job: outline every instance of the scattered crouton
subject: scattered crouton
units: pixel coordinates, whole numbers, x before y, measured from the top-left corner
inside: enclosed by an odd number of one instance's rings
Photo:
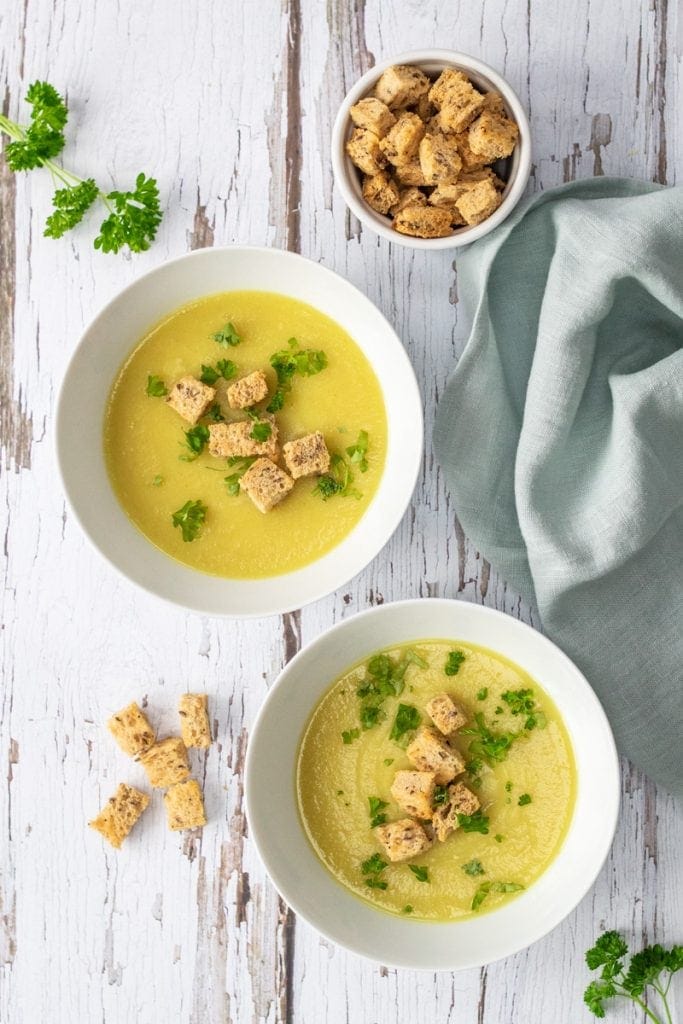
[[[325,442],[324,436],[319,432],[314,432],[287,443],[283,447],[283,454],[284,460],[291,477],[295,480],[305,476],[320,474],[327,472],[330,465],[330,455]]]
[[[469,144],[469,135],[468,131],[464,131],[454,136],[455,141],[457,145],[462,165],[462,172],[467,173],[480,170],[484,168],[486,162],[482,156],[473,152]]]
[[[462,161],[456,140],[441,133],[427,133],[419,144],[419,160],[427,185],[452,184],[456,182],[462,168]]]
[[[515,147],[519,133],[516,123],[504,116],[490,111],[484,111],[471,126],[468,133],[469,146],[474,153],[482,157],[485,163],[491,163],[496,160],[509,156]]]
[[[409,206],[400,211],[394,219],[394,226],[400,233],[416,237],[429,238],[443,237],[451,234],[451,219],[449,211],[441,208],[424,206]]]
[[[484,102],[483,95],[474,88],[466,75],[453,69],[445,69],[430,91],[429,98],[439,111],[437,117],[439,126],[443,132],[461,133],[483,109]]]
[[[406,186],[414,186],[418,187],[427,185],[418,157],[410,162],[396,167],[394,172],[394,176],[399,184]]]
[[[393,217],[407,207],[412,206],[425,206],[427,203],[427,198],[423,192],[417,187],[410,187],[399,190],[399,196],[397,201],[390,209],[389,211]]]
[[[425,125],[416,113],[404,112],[398,118],[395,124],[380,142],[380,148],[389,162],[396,166],[408,163],[416,156],[420,142],[425,133]]]
[[[506,113],[505,104],[501,95],[493,90],[484,94],[484,99],[483,110],[502,115]]]
[[[372,131],[379,139],[383,138],[395,122],[396,118],[385,103],[374,97],[365,97],[349,109],[350,117],[356,127]]]
[[[351,137],[346,144],[346,152],[354,164],[365,174],[371,176],[376,174],[386,166],[386,158],[380,149],[380,140],[378,136],[366,129],[355,128]]]
[[[238,380],[228,387],[227,392],[228,403],[231,408],[242,409],[248,408],[264,400],[268,393],[268,383],[264,373],[259,369]]]
[[[448,693],[442,693],[437,695],[427,703],[426,708],[427,713],[431,718],[435,725],[443,735],[449,736],[466,724],[467,718],[463,711],[456,705]]]
[[[374,89],[375,97],[392,109],[409,106],[417,103],[421,96],[426,95],[431,85],[429,78],[417,67],[405,65],[395,65],[385,70],[380,77]]]
[[[271,433],[266,440],[260,441],[251,436],[255,425],[253,421],[243,421],[228,423],[209,423],[209,435],[208,450],[211,455],[218,458],[247,457],[258,456],[275,457],[279,454],[278,439],[278,428],[273,418],[265,417],[261,422],[268,422],[271,427]]]
[[[181,378],[173,385],[166,399],[167,404],[171,406],[180,416],[192,425],[196,425],[198,421],[204,414],[213,401],[216,393],[215,389],[203,383],[190,375]]]
[[[175,784],[168,789],[163,798],[166,809],[169,829],[176,831],[200,827],[206,824],[206,819],[201,791],[197,781],[191,780]]]
[[[460,90],[465,85],[470,83],[467,77],[463,72],[449,67],[444,69],[433,83],[432,83],[428,93],[428,98],[433,107],[440,111],[442,105],[446,98],[451,92]]]
[[[435,113],[435,109],[428,97],[428,93],[424,93],[413,107],[415,111],[426,125]]]
[[[146,772],[150,784],[155,788],[164,788],[187,779],[190,773],[187,751],[185,745],[180,737],[169,737],[157,743],[140,756],[139,760]]]
[[[114,848],[119,849],[122,843],[149,804],[149,797],[133,787],[120,783],[113,797],[109,799],[96,818],[89,822],[89,826],[101,834]]]
[[[435,784],[435,776],[433,772],[427,772],[407,770],[401,770],[396,773],[391,788],[391,794],[401,810],[420,819],[430,820],[432,816],[432,808]]]
[[[134,757],[152,746],[156,739],[155,733],[145,715],[136,703],[133,702],[126,707],[115,713],[108,721],[107,726],[119,746],[124,753]]]
[[[442,785],[450,783],[455,777],[464,771],[465,763],[460,755],[434,727],[421,727],[416,736],[406,750],[407,755],[412,764],[420,771],[433,772],[437,784]]]
[[[182,739],[186,747],[207,748],[211,745],[211,733],[207,711],[207,694],[188,693],[181,695],[179,702],[179,714]]]
[[[390,861],[394,863],[404,862],[428,850],[432,844],[432,840],[421,824],[408,817],[397,821],[376,827],[375,832],[378,840],[383,847]]]
[[[479,224],[490,216],[500,205],[503,197],[490,180],[485,180],[476,184],[470,189],[461,195],[456,202],[456,207],[460,212],[468,225]]]
[[[372,177],[364,176],[362,187],[362,195],[368,205],[377,212],[383,215],[387,214],[392,206],[398,201],[399,191],[398,187],[385,172],[380,172]]]
[[[448,786],[447,802],[435,810],[432,817],[432,824],[436,837],[440,842],[444,842],[452,832],[456,830],[459,826],[458,814],[473,815],[480,807],[480,802],[476,795],[461,782]]]
[[[260,512],[265,513],[271,510],[285,498],[294,486],[294,480],[273,462],[267,458],[260,458],[242,475],[240,482],[241,487],[249,497]]]

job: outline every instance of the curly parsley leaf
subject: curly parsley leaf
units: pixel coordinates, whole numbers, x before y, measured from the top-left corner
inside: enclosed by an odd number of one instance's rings
[[[390,732],[390,739],[400,742],[407,733],[415,730],[419,727],[421,720],[421,715],[417,708],[411,705],[400,703],[398,707],[395,719]]]
[[[628,998],[638,1005],[655,1024],[663,1024],[664,1019],[656,1016],[650,1000],[647,1005],[640,998],[650,985],[658,994],[665,1012],[667,1023],[673,1020],[667,997],[673,974],[683,968],[683,946],[675,945],[668,949],[658,944],[646,947],[632,956],[627,969],[624,965],[624,959],[628,952],[628,945],[619,933],[613,930],[603,933],[586,953],[586,962],[590,970],[601,969],[600,976],[589,984],[584,993],[584,1002],[598,1018],[605,1018],[604,1002],[617,996]]]
[[[528,688],[515,691],[505,691],[500,698],[507,704],[512,716],[525,716],[524,728],[530,731],[535,728],[544,728],[547,723],[544,713],[537,708],[532,689]]]
[[[345,730],[341,733],[343,742],[345,745],[349,745],[356,739],[360,738],[360,729],[355,727],[349,730]]]
[[[53,213],[48,216],[44,232],[45,237],[59,238],[79,223],[87,211],[98,198],[99,191],[94,179],[89,178],[76,185],[59,189],[53,195]]]
[[[254,422],[250,435],[250,438],[260,443],[264,443],[272,436],[272,426],[269,422],[263,421]]]
[[[270,358],[270,363],[276,373],[278,386],[267,407],[267,411],[273,413],[281,410],[285,401],[286,393],[291,389],[293,377],[297,374],[304,376],[312,376],[318,374],[328,366],[327,357],[324,351],[311,349],[301,349],[299,343],[296,338],[289,338],[288,347],[272,354]]]
[[[532,798],[529,793],[524,793],[519,796],[518,802],[518,806],[522,807],[531,804]]]
[[[223,348],[234,347],[240,344],[241,338],[237,332],[235,327],[230,321],[220,329],[212,334],[212,338]]]
[[[224,481],[229,495],[234,497],[239,495],[241,488],[240,480],[249,467],[256,461],[256,457],[233,457],[227,461],[229,465],[237,467],[235,472],[224,478]]]
[[[150,374],[147,379],[146,394],[151,397],[162,397],[168,395],[168,390],[162,378],[154,374]]]
[[[186,461],[193,461],[203,450],[210,437],[209,428],[202,424],[198,424],[185,432],[185,443],[191,454],[180,456],[181,460]]]
[[[341,456],[335,453],[331,455],[329,472],[321,475],[312,493],[321,495],[323,502],[336,495],[344,497],[354,497],[359,499],[363,496],[358,490],[352,487],[354,479],[349,466]]]
[[[11,171],[23,171],[42,166],[62,150],[65,143],[63,131],[68,117],[66,105],[57,91],[47,82],[35,81],[27,91],[26,100],[31,106],[30,124],[24,129],[10,121],[0,126],[15,139],[6,148],[6,158]],[[8,127],[15,128],[15,132],[10,133]]]
[[[387,819],[384,809],[388,806],[388,802],[384,801],[377,797],[372,796],[368,797],[370,818],[370,827],[373,828],[385,823]]]
[[[147,250],[154,239],[162,217],[156,180],[141,173],[137,176],[134,189],[127,191],[114,191],[107,193],[105,198],[112,211],[100,226],[100,233],[94,241],[94,247],[105,253],[112,252],[117,253],[126,245],[131,252],[139,252]]]
[[[510,893],[520,891],[525,887],[519,884],[511,882],[505,882],[494,881],[484,883],[478,887],[471,904],[471,909],[476,912],[490,893]]]
[[[474,717],[475,725],[460,730],[460,735],[469,735],[476,738],[469,744],[469,753],[476,758],[482,758],[489,763],[498,763],[503,761],[507,758],[509,750],[513,742],[518,736],[514,733],[500,732],[492,730],[486,723],[482,712],[477,712]]]
[[[428,868],[423,866],[413,865],[408,865],[410,870],[415,876],[419,882],[428,883],[429,881],[429,875]]]
[[[444,671],[447,676],[453,676],[457,674],[466,657],[466,656],[462,651],[454,650],[448,654],[445,666],[444,667]]]
[[[473,859],[462,865],[462,870],[469,876],[474,877],[484,875],[485,871],[480,860],[476,859]]]
[[[192,501],[188,500],[182,507],[172,514],[171,519],[174,527],[180,528],[183,541],[188,542],[195,540],[199,534],[206,518],[206,514],[208,510],[201,500]]]
[[[465,833],[479,833],[487,836],[489,830],[489,818],[483,814],[481,809],[470,815],[459,813],[457,815],[459,825]]]
[[[361,473],[365,473],[368,468],[367,454],[369,445],[369,436],[367,431],[361,430],[358,435],[356,443],[346,448],[346,452],[350,459],[351,463],[356,465]]]

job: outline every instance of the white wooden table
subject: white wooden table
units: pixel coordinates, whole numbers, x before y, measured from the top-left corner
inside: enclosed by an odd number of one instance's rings
[[[51,188],[44,171],[18,176],[0,170],[0,424],[3,539],[1,758],[6,784],[0,788],[0,1020],[3,1024],[283,1022],[377,1024],[436,1021],[457,1024],[575,1024],[593,1019],[582,1006],[583,952],[603,925],[621,927],[641,941],[681,941],[683,818],[669,797],[624,763],[622,815],[613,851],[595,886],[574,913],[546,939],[513,958],[481,970],[436,976],[377,968],[324,942],[276,897],[245,831],[241,776],[249,729],[269,685],[297,649],[335,621],[370,605],[411,595],[448,596],[490,605],[538,626],[538,618],[467,542],[449,502],[429,445],[413,504],[388,547],[349,586],[302,612],[255,622],[211,621],[165,607],[119,579],[88,546],[66,508],[55,474],[52,432],[56,390],[81,328],[105,301],[144,270],[192,248],[238,242],[285,247],[325,263],[364,290],[391,320],[406,343],[425,393],[428,439],[437,398],[466,338],[468,325],[460,321],[454,253],[416,254],[362,231],[333,188],[328,152],[331,124],[345,89],[375,60],[417,46],[445,46],[481,56],[507,76],[529,109],[535,145],[530,190],[593,174],[629,174],[672,184],[683,171],[681,10],[673,0],[524,0],[444,3],[440,0],[98,0],[6,0],[0,7],[0,93],[11,117],[26,113],[21,100],[29,82],[43,76],[68,93],[71,116],[66,166],[124,186],[141,169],[158,177],[167,207],[157,242],[148,253],[131,259],[94,252],[95,220],[58,242],[41,238]],[[159,800],[119,854],[84,826],[121,779],[143,781],[102,728],[110,711],[146,694],[154,721],[172,729],[177,695],[188,688],[208,691],[218,741],[195,766],[205,786],[210,823],[198,839],[167,833]],[[611,1012],[615,1024],[640,1021],[628,1005]]]

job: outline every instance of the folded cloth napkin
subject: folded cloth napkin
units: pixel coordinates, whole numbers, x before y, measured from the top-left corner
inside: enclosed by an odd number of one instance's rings
[[[621,751],[672,792],[683,795],[683,189],[619,179],[600,178],[575,182],[538,195],[518,207],[503,225],[458,257],[458,284],[461,306],[473,319],[471,336],[438,408],[434,445],[460,520],[471,540],[512,586],[538,607],[545,632],[577,663],[602,700]]]

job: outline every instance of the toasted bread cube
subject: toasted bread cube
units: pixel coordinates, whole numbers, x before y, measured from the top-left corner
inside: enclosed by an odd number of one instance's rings
[[[464,173],[475,172],[484,168],[485,162],[483,158],[479,154],[475,154],[471,149],[469,143],[469,134],[467,130],[454,136],[462,162],[462,170]]]
[[[432,824],[436,837],[440,842],[444,842],[452,832],[456,830],[459,826],[458,814],[472,815],[480,808],[480,802],[476,795],[462,783],[457,783],[449,786],[447,802],[435,810],[432,817]]]
[[[399,184],[411,187],[425,186],[426,182],[418,157],[410,162],[396,167],[394,171],[394,176]]]
[[[513,151],[519,135],[519,130],[515,122],[502,115],[489,111],[484,111],[471,126],[468,133],[470,149],[487,163],[509,156]]]
[[[158,742],[139,757],[140,762],[146,771],[149,783],[155,788],[165,788],[178,782],[184,781],[189,777],[190,771],[187,751],[185,745],[180,737],[170,737]]]
[[[429,99],[428,93],[424,93],[413,107],[415,111],[425,124],[428,122],[430,118],[434,115],[435,111],[434,107]]]
[[[190,780],[172,785],[164,795],[163,799],[166,809],[169,829],[176,831],[201,827],[206,824],[206,820],[201,790],[196,780]]]
[[[207,711],[207,698],[206,694],[187,693],[182,695],[179,700],[179,714],[182,739],[186,747],[207,748],[211,745],[211,733]]]
[[[420,142],[425,132],[425,125],[416,113],[408,112],[403,112],[398,118],[395,124],[380,142],[380,148],[389,162],[396,166],[408,163],[416,156]]]
[[[126,707],[115,713],[107,722],[108,728],[122,751],[127,754],[134,757],[153,745],[156,739],[155,733],[145,715],[136,703],[133,702]]]
[[[273,462],[266,458],[260,458],[242,475],[240,482],[241,487],[249,497],[260,512],[265,513],[271,510],[287,496],[294,486],[294,480]]]
[[[322,432],[314,432],[287,443],[283,447],[283,454],[284,460],[291,477],[295,480],[305,476],[320,474],[328,472],[330,464],[330,455]]]
[[[429,197],[429,204],[446,210],[449,212],[451,219],[451,224],[455,226],[463,226],[466,222],[455,205],[455,199],[459,197],[469,186],[461,186],[459,181],[456,185],[441,185],[436,187],[431,193]]]
[[[204,414],[215,398],[216,390],[190,375],[181,378],[175,383],[166,399],[167,404],[171,406],[180,416],[192,425],[196,425],[198,421]]]
[[[376,174],[386,166],[386,158],[380,149],[380,139],[375,133],[365,129],[355,128],[350,139],[346,142],[346,151],[352,162],[365,174],[371,176]]]
[[[468,225],[479,224],[490,216],[500,205],[502,201],[502,196],[489,179],[480,182],[460,196],[456,203],[456,207],[460,212]]]
[[[362,189],[362,195],[368,205],[378,213],[386,215],[391,207],[397,202],[399,194],[399,188],[385,172],[381,172],[371,177],[366,176],[363,180]]]
[[[465,763],[460,755],[434,727],[421,727],[416,736],[406,750],[407,755],[412,764],[419,770],[434,773],[436,783],[440,785],[448,784],[458,775],[464,771]]]
[[[447,95],[453,90],[457,91],[470,84],[469,80],[464,73],[454,68],[445,68],[431,86],[428,93],[429,102],[439,111]]]
[[[455,184],[445,184],[437,186],[431,193],[428,200],[430,205],[448,207],[453,207],[458,200],[482,181],[490,181],[498,189],[505,188],[505,183],[494,174],[489,167],[479,170],[461,174]]]
[[[409,106],[417,103],[421,96],[426,95],[430,87],[430,80],[419,68],[407,65],[397,65],[389,68],[384,71],[376,84],[374,91],[375,97],[392,109]]]
[[[356,127],[371,131],[380,139],[384,137],[396,120],[394,115],[382,101],[374,97],[365,97],[349,109],[350,117]]]
[[[409,818],[398,820],[376,827],[375,833],[378,840],[383,847],[390,861],[394,863],[404,862],[415,857],[429,849],[433,842],[421,824]]]
[[[391,788],[391,794],[401,810],[417,818],[431,820],[433,809],[432,805],[434,796],[435,780],[434,773],[408,770],[401,770],[396,773]]]
[[[423,192],[417,187],[411,187],[399,190],[399,196],[397,202],[390,208],[389,212],[393,216],[410,206],[425,206],[427,203],[427,198]]]
[[[227,390],[228,403],[231,408],[242,409],[248,408],[262,401],[268,394],[268,382],[262,370],[257,370],[238,380],[229,386]]]
[[[444,692],[435,696],[426,704],[426,711],[436,726],[443,735],[449,736],[466,724],[467,718],[463,711],[456,705],[449,694]]]
[[[451,184],[456,182],[462,168],[462,162],[456,140],[441,133],[427,133],[419,144],[419,157],[422,170],[426,181],[428,185]]]
[[[484,94],[484,98],[483,111],[488,111],[495,114],[504,115],[506,112],[505,103],[501,95],[494,91],[492,91]]]
[[[249,457],[257,456],[270,457],[275,457],[279,454],[278,439],[278,429],[273,417],[265,417],[258,422],[268,422],[271,426],[271,434],[266,440],[260,441],[251,437],[255,423],[251,421],[243,421],[228,423],[216,423],[209,424],[209,435],[208,450],[211,455],[218,458]]]
[[[439,111],[437,117],[439,126],[443,132],[454,133],[462,132],[482,110],[484,105],[484,96],[474,88],[466,75],[453,69],[445,69],[430,90],[429,98]]]
[[[451,234],[451,218],[449,210],[435,207],[423,206],[409,206],[400,211],[394,219],[393,225],[400,233],[416,237],[429,238],[443,237]]]
[[[149,804],[149,797],[135,788],[122,783],[118,787],[113,797],[109,799],[96,818],[89,822],[89,826],[101,834],[114,848],[119,849],[122,843]]]

